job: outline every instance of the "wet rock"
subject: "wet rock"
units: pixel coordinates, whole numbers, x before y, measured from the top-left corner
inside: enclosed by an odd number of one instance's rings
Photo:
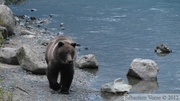
[[[133,60],[130,66],[129,70],[127,74],[129,76],[135,77],[143,80],[156,80],[157,78],[157,74],[159,69],[157,65],[153,60],[147,59],[146,59],[137,58]]]
[[[162,44],[159,45],[158,44],[154,50],[154,52],[161,54],[166,53],[171,53],[173,51],[166,46]]]
[[[14,31],[15,23],[15,19],[13,13],[10,8],[5,5],[0,5],[0,26],[5,27],[8,31],[8,36],[10,36],[15,33],[12,32]]]
[[[47,67],[47,64],[41,60],[40,56],[33,50],[31,49],[33,48],[29,48],[31,47],[27,45],[23,45],[20,49],[19,48],[16,55],[18,60],[18,61],[22,68],[36,74],[45,74],[45,71]]]
[[[98,62],[93,54],[87,54],[89,55],[85,55],[78,60],[76,62],[76,67],[80,68],[81,69],[87,68],[90,69],[94,69],[98,68],[99,65]]]
[[[113,81],[115,82],[111,82],[101,86],[101,92],[104,93],[121,94],[124,94],[129,92],[132,87],[131,85],[125,84],[125,82],[120,78],[117,79]]]
[[[4,48],[0,48],[0,62],[13,65],[19,65],[19,61],[18,63],[16,56],[17,49],[13,48],[6,47]]]

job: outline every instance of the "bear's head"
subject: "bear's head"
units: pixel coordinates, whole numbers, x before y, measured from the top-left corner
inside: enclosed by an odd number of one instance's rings
[[[76,43],[72,43],[62,42],[58,42],[55,50],[54,55],[55,60],[61,63],[62,64],[73,64],[74,58],[76,53],[75,46],[76,48]]]

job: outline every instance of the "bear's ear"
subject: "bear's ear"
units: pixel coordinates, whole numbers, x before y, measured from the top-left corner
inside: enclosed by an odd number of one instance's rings
[[[72,46],[75,47],[78,45],[75,43],[71,43]]]
[[[64,45],[64,43],[63,42],[59,42],[58,45],[58,47],[60,47]]]

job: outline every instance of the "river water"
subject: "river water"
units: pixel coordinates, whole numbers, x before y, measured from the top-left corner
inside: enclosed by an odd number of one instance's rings
[[[99,63],[99,70],[95,73],[96,77],[92,82],[91,86],[99,91],[101,85],[106,83],[111,82],[115,79],[121,77],[126,83],[130,82],[126,76],[131,63],[135,58],[151,59],[156,62],[160,70],[159,70],[157,82],[151,84],[146,82],[141,84],[138,89],[138,83],[130,93],[137,93],[135,94],[144,93],[180,93],[180,84],[179,86],[180,78],[180,35],[180,0],[73,0],[29,0],[22,4],[17,6],[10,6],[16,15],[23,15],[34,16],[38,18],[48,18],[50,14],[52,17],[49,24],[45,26],[48,30],[55,34],[60,32],[73,37],[75,41],[81,44],[79,55],[91,54],[95,55]],[[158,56],[154,53],[154,49],[157,45],[161,43],[167,45],[173,52],[165,56]],[[64,23],[65,30],[60,30],[60,23]],[[37,11],[32,12],[29,10],[33,8],[37,10]],[[89,50],[85,50],[86,46]]]

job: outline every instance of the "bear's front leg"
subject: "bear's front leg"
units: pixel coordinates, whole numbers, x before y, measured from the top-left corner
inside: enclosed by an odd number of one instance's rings
[[[60,88],[60,83],[59,85],[57,81],[59,72],[58,70],[53,70],[53,69],[48,67],[47,71],[47,75],[46,73],[48,79],[50,88],[56,91],[58,91]]]
[[[71,85],[73,79],[74,71],[73,67],[68,67],[66,68],[61,70],[61,82],[60,80],[61,89],[60,93],[65,94],[69,94],[69,89]]]

